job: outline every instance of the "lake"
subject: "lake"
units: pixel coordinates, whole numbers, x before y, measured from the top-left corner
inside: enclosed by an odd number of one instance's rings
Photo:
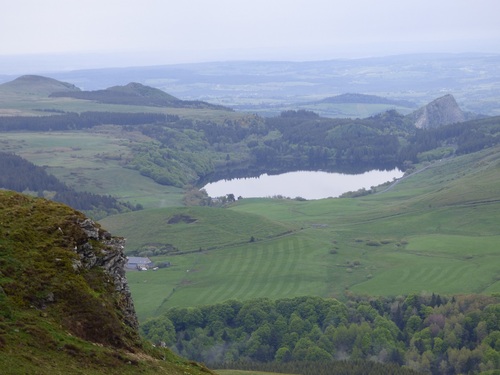
[[[403,176],[403,172],[397,169],[388,171],[374,170],[359,174],[352,174],[331,173],[319,171],[302,171],[290,172],[277,175],[271,175],[263,174],[258,177],[221,180],[208,184],[203,187],[212,198],[232,194],[236,197],[248,198],[253,197],[270,197],[279,195],[292,198],[299,197],[307,199],[321,199],[331,197],[337,197],[349,191],[355,191],[363,188],[367,189]]]

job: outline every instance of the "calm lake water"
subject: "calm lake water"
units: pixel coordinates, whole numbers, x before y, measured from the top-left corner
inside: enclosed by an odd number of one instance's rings
[[[264,174],[258,177],[252,178],[244,178],[228,180],[222,180],[203,186],[209,196],[214,197],[224,196],[228,194],[232,194],[236,197],[240,196],[244,198],[257,197],[270,197],[278,195],[293,198],[300,196],[306,199],[319,199],[331,197],[337,197],[342,194],[349,191],[355,191],[362,188],[370,189],[370,188],[403,176],[403,172],[397,169],[389,171],[374,170],[359,174],[354,175],[316,171],[303,171],[291,172],[278,175],[270,175]]]

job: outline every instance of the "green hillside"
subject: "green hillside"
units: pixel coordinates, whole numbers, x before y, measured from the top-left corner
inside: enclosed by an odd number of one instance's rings
[[[13,93],[27,96],[46,97],[55,92],[79,92],[80,90],[72,84],[41,76],[33,75],[24,75],[12,81],[4,83],[0,85],[0,93],[11,94]]]
[[[119,274],[123,255],[117,247],[121,240],[112,238],[97,225],[91,223],[80,213],[68,207],[42,199],[36,199],[3,190],[0,195],[0,366],[2,374],[196,374],[211,372],[202,366],[182,360],[165,349],[156,349],[139,337],[134,313],[130,311],[129,300],[118,286],[115,272]]]
[[[170,260],[173,267],[145,273],[133,272],[128,274],[140,319],[154,315],[173,306],[190,306],[211,304],[231,299],[242,300],[259,297],[280,298],[304,295],[333,296],[342,299],[351,294],[392,296],[423,292],[447,294],[466,293],[500,293],[498,265],[499,222],[500,148],[492,148],[473,154],[448,159],[423,167],[420,172],[403,179],[388,191],[359,198],[336,198],[302,202],[284,199],[244,199],[225,209],[178,209],[142,211],[109,217],[103,221],[115,232],[128,238],[128,252],[148,243],[168,243],[185,250],[202,250],[184,255],[162,255],[152,260]],[[279,234],[286,228],[294,231],[285,236],[272,237],[272,233],[260,234],[256,229],[240,232],[237,228],[251,229],[259,220],[264,228],[276,228],[274,233]],[[174,212],[196,217],[203,213],[195,223],[164,224]],[[251,234],[256,242],[247,241]]]
[[[152,249],[156,247],[172,245],[176,252],[190,252],[202,249],[209,250],[248,243],[253,236],[255,240],[270,239],[292,233],[295,227],[270,220],[252,213],[237,212],[220,208],[198,207],[175,207],[140,211],[131,215],[118,215],[101,220],[103,224],[114,232],[118,231],[127,237],[127,252],[141,252],[148,248]]]

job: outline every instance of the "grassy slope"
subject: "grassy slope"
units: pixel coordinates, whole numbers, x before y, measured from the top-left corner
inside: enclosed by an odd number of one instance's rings
[[[138,334],[125,326],[116,311],[113,287],[106,283],[104,274],[97,267],[88,271],[75,272],[72,265],[75,255],[72,247],[82,239],[82,231],[74,222],[85,217],[68,207],[51,202],[4,191],[0,193],[0,304],[0,373],[5,374],[192,374],[208,373],[206,369],[177,357],[167,350],[153,348],[151,344],[141,341]],[[52,300],[47,299],[48,292],[53,294]]]
[[[252,235],[257,239],[264,239],[286,234],[294,228],[266,219],[259,215],[248,213],[239,213],[218,208],[198,207],[172,207],[167,208],[148,210],[109,217],[101,221],[111,230],[128,235],[128,251],[140,249],[143,245],[157,242],[165,244],[171,244],[181,251],[195,251],[201,249],[210,249],[231,246],[248,243]],[[175,217],[183,217],[190,220],[182,220],[176,222]]]
[[[398,295],[412,292],[465,293],[491,293],[500,291],[499,275],[496,266],[499,262],[498,245],[500,241],[499,222],[500,148],[442,161],[401,182],[385,193],[353,199],[331,199],[301,202],[291,200],[247,199],[238,202],[228,210],[249,220],[247,214],[254,214],[253,220],[267,220],[298,230],[289,235],[268,239],[255,235],[260,241],[180,256],[159,258],[172,261],[173,267],[155,272],[129,273],[131,287],[141,319],[158,313],[171,306],[185,306],[209,304],[233,298],[244,299],[259,297],[277,298],[304,295],[335,296],[341,298],[347,292],[377,295]],[[172,245],[179,241],[189,248],[205,247],[218,243],[226,245],[235,234],[224,233],[225,221],[207,219],[198,223],[207,229],[185,226],[164,236]],[[134,217],[142,212],[107,218],[106,223],[135,244],[139,240],[129,231],[131,223],[138,223],[142,220]],[[151,227],[148,241],[155,241]],[[240,220],[236,215],[232,220]]]

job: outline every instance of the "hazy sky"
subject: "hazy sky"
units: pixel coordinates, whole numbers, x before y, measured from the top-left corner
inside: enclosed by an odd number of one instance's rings
[[[50,54],[96,54],[95,60],[72,62],[81,65],[106,65],[117,66],[143,64],[149,65],[218,60],[264,59],[269,60],[305,60],[346,58],[419,52],[500,52],[500,0],[241,0],[0,0],[0,60],[5,59],[0,69],[15,55]],[[60,58],[60,64],[70,61]]]

